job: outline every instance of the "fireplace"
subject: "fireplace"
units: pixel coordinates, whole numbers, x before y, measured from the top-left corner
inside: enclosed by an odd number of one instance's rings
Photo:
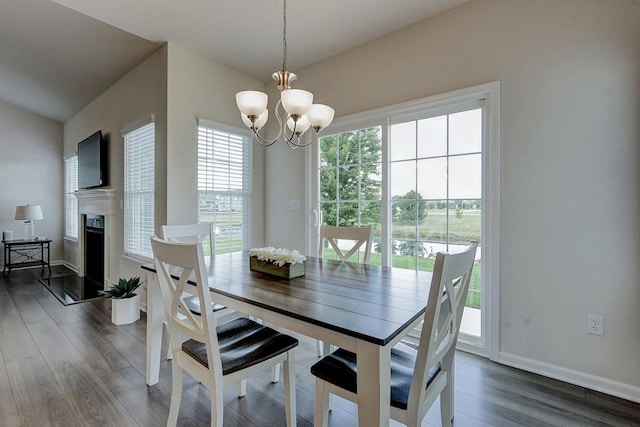
[[[86,214],[84,224],[84,255],[83,257],[85,269],[85,280],[95,286],[96,289],[100,290],[104,289],[105,279],[104,269],[105,251],[104,243],[105,239],[104,234],[104,215]]]
[[[84,228],[80,231],[78,250],[78,275],[84,278],[102,289],[108,288],[112,282],[111,273],[117,271],[112,265],[111,244],[114,240],[111,235],[114,230],[114,216],[118,211],[116,196],[116,190],[108,189],[91,189],[89,190],[80,190],[75,193],[78,200],[78,207],[80,218],[79,222]]]

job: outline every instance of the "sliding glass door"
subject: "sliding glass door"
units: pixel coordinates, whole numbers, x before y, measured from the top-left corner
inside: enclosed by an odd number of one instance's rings
[[[478,349],[478,353],[489,354],[486,337],[488,331],[489,287],[493,278],[487,273],[483,255],[487,250],[485,242],[489,241],[494,248],[496,236],[485,235],[493,232],[486,215],[498,211],[497,198],[491,185],[496,185],[488,167],[493,154],[490,149],[493,145],[486,97],[470,96],[470,100],[454,97],[447,103],[441,97],[435,105],[428,100],[409,109],[401,105],[332,124],[333,133],[323,136],[310,155],[309,166],[313,172],[309,187],[313,196],[309,201],[315,212],[309,224],[309,253],[316,249],[318,226],[324,224],[343,226],[373,226],[375,243],[370,263],[412,270],[432,271],[437,251],[456,252],[473,240],[480,242],[464,314],[460,340]]]

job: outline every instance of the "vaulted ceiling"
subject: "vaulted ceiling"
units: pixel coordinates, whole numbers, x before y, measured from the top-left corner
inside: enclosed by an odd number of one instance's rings
[[[13,104],[60,122],[66,121],[166,41],[176,42],[209,58],[260,80],[268,81],[271,73],[282,66],[282,0],[191,0],[187,2],[164,0],[55,0],[0,0],[0,100]],[[468,0],[405,0],[399,1],[377,0],[289,0],[287,4],[287,69],[294,71],[459,5]]]

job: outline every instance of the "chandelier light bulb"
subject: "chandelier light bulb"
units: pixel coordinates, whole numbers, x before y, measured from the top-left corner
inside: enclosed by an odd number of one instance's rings
[[[251,120],[243,113],[241,113],[241,117],[243,122],[248,128],[252,128],[252,125],[255,130],[257,130],[263,127],[266,123],[268,119],[268,110],[265,109],[261,114],[260,113],[253,124],[252,124]]]
[[[308,130],[311,125],[307,115],[303,115],[299,117],[296,122],[292,117],[288,117],[287,124],[288,127],[293,133],[295,128],[295,135],[299,136]]]

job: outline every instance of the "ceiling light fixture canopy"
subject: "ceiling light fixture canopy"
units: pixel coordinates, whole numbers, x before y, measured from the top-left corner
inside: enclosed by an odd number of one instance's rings
[[[267,109],[268,99],[267,94],[257,91],[241,91],[236,94],[236,101],[244,124],[253,131],[256,142],[263,146],[270,146],[279,140],[282,135],[291,149],[310,145],[317,139],[318,133],[332,122],[335,112],[333,108],[322,104],[313,104],[313,93],[298,89],[291,89],[291,83],[298,77],[293,73],[287,71],[286,62],[287,51],[286,28],[286,0],[283,0],[283,56],[282,69],[273,73],[272,78],[277,82],[280,98],[275,109],[275,114],[279,124],[279,133],[274,139],[266,139],[257,132],[267,123],[269,113]],[[313,137],[305,137],[306,141],[301,138],[310,127],[315,131]]]

